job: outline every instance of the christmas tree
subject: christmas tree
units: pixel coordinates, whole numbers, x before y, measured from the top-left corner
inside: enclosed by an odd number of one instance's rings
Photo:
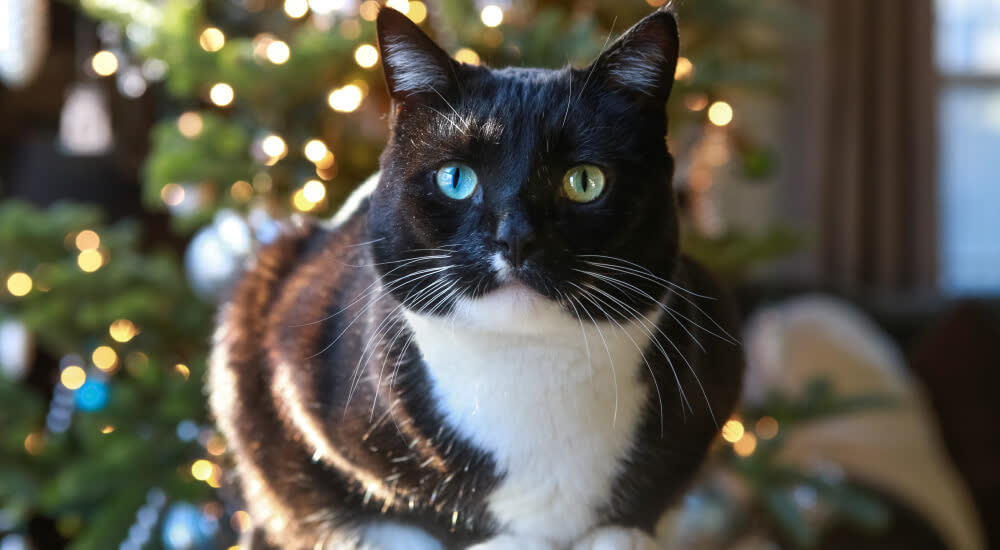
[[[0,533],[27,547],[37,546],[38,530],[52,528],[59,534],[44,545],[82,550],[117,548],[227,548],[248,522],[225,479],[225,442],[211,429],[202,388],[215,304],[254,249],[274,238],[281,220],[297,213],[329,217],[351,190],[377,169],[379,153],[386,137],[388,104],[374,41],[375,0],[81,0],[81,12],[100,21],[100,50],[85,52],[91,81],[114,77],[119,92],[132,97],[156,93],[161,112],[141,177],[147,211],[167,211],[176,234],[190,240],[183,256],[164,243],[138,243],[143,216],[108,226],[98,208],[62,205],[42,210],[12,201],[0,206],[0,322],[0,397],[7,403],[0,411]],[[762,259],[785,251],[790,241],[782,232],[749,238],[726,230],[711,203],[711,188],[732,172],[765,179],[776,163],[768,148],[745,133],[734,105],[745,95],[772,93],[779,84],[784,29],[804,24],[800,14],[781,1],[702,0],[678,4],[684,44],[670,110],[672,148],[679,163],[676,185],[687,196],[688,240],[700,256],[735,277]],[[588,64],[612,36],[659,4],[602,0],[581,9],[568,1],[389,0],[388,4],[421,25],[458,59],[467,63],[553,67]],[[99,118],[76,132],[68,122],[62,140],[79,144],[78,150],[102,150],[100,109],[83,111]],[[98,92],[83,85],[73,101],[84,106]],[[754,462],[743,471],[759,478],[770,470]],[[52,372],[31,372],[47,358]]]

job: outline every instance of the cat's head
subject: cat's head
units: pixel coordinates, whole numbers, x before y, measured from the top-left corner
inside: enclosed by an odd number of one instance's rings
[[[507,292],[556,305],[577,316],[628,318],[650,306],[649,296],[661,297],[678,257],[678,229],[672,188],[673,160],[666,147],[666,103],[672,86],[678,53],[678,28],[673,14],[663,9],[646,17],[618,38],[589,67],[552,70],[472,66],[455,61],[406,17],[390,9],[381,10],[377,23],[382,62],[392,102],[390,141],[381,157],[381,178],[370,202],[369,223],[374,255],[385,286],[411,310],[446,316],[465,304]]]

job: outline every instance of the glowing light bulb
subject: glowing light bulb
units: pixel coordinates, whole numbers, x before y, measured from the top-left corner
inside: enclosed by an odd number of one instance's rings
[[[502,23],[504,15],[502,10],[499,6],[490,4],[484,7],[480,13],[480,17],[484,25],[488,27],[497,27]]]
[[[197,112],[185,112],[178,118],[177,123],[178,129],[181,134],[188,138],[195,138],[203,131],[203,119]]]
[[[310,180],[302,188],[303,197],[308,201],[312,203],[319,203],[325,197],[326,189],[322,182],[315,180]]]
[[[734,117],[734,113],[732,107],[727,103],[723,101],[717,101],[709,107],[708,117],[711,123],[717,126],[723,127],[731,123]]]
[[[427,17],[427,8],[425,3],[419,0],[411,0],[409,3],[409,10],[406,15],[414,22],[418,24],[422,23]]]
[[[286,63],[290,57],[290,48],[284,41],[278,40],[274,40],[266,47],[266,56],[269,61],[278,65]]]
[[[124,343],[129,341],[136,336],[139,332],[136,326],[129,319],[119,319],[112,323],[109,328],[109,334],[116,342]]]
[[[731,419],[726,422],[721,431],[723,437],[727,442],[734,443],[740,440],[745,435],[745,429],[742,423],[739,420]]]
[[[223,107],[230,105],[234,99],[234,91],[232,87],[225,83],[216,83],[210,90],[210,98],[213,103],[218,106]]]
[[[675,73],[675,79],[679,80],[692,76],[694,67],[691,61],[685,57],[680,57],[677,61]]]
[[[214,464],[206,459],[199,459],[194,462],[191,467],[191,472],[194,478],[204,482],[209,479],[213,472]]]
[[[14,296],[19,297],[27,295],[31,290],[33,286],[33,282],[30,276],[23,272],[15,272],[9,276],[6,283],[8,291]]]
[[[378,52],[376,48],[369,44],[362,44],[354,51],[354,57],[359,66],[366,68],[372,68],[378,61]]]
[[[477,65],[481,62],[480,57],[474,50],[467,48],[460,48],[454,55],[454,59],[460,62],[472,65]]]
[[[88,249],[80,252],[77,258],[77,262],[80,269],[85,272],[90,273],[95,272],[103,266],[104,261],[100,252],[95,249]]]
[[[285,12],[290,18],[297,19],[305,16],[309,9],[309,3],[305,0],[285,0],[283,7]]]
[[[410,8],[410,4],[409,0],[387,0],[385,6],[396,10],[403,14],[407,14]]]
[[[91,230],[84,230],[77,234],[75,241],[75,245],[80,250],[95,249],[99,247],[100,243],[100,238],[98,234]]]
[[[113,74],[118,70],[119,64],[118,60],[115,54],[107,50],[103,50],[98,52],[92,57],[91,62],[92,67],[96,74],[100,76],[109,76]]]
[[[108,346],[100,346],[93,351],[91,359],[95,366],[101,370],[107,372],[114,370],[118,362],[118,357],[114,350]]]
[[[199,38],[199,44],[205,51],[212,52],[218,52],[225,44],[226,39],[224,33],[219,29],[215,27],[207,27],[201,34]]]
[[[326,155],[328,153],[328,149],[324,143],[316,138],[306,143],[304,147],[304,156],[310,161],[316,163],[321,161]]]
[[[330,92],[328,99],[329,106],[338,112],[354,112],[360,105],[363,97],[361,89],[356,85],[350,84]]]
[[[183,187],[175,183],[167,183],[161,190],[161,198],[166,205],[171,206],[178,206],[185,200],[185,191]]]
[[[261,148],[266,155],[273,158],[283,158],[287,153],[287,146],[284,140],[279,136],[273,134],[264,138],[261,143]]]
[[[80,366],[73,365],[65,367],[60,375],[60,382],[66,387],[71,390],[76,390],[83,386],[86,381],[86,373]]]

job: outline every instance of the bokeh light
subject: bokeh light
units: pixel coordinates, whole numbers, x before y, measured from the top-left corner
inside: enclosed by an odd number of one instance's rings
[[[708,114],[709,119],[714,125],[722,127],[731,123],[734,117],[733,109],[729,104],[723,101],[717,101],[710,106]]]
[[[99,369],[106,372],[110,372],[114,370],[118,363],[118,357],[115,351],[110,346],[99,346],[92,353],[91,359],[95,366]]]
[[[202,459],[198,459],[191,465],[191,472],[194,478],[201,481],[205,481],[209,479],[213,472],[214,464],[208,460]]]
[[[78,233],[75,239],[75,245],[79,250],[96,249],[100,247],[100,238],[98,234],[92,230],[84,230]]]
[[[79,366],[75,365],[71,365],[62,370],[60,377],[60,382],[66,387],[71,390],[76,390],[83,386],[86,381],[86,372]]]
[[[284,3],[283,8],[286,14],[291,18],[296,19],[305,16],[309,9],[309,5],[307,0],[285,0]]]
[[[178,206],[185,200],[185,191],[183,187],[175,183],[167,183],[161,190],[161,198],[166,205],[171,206]]]
[[[341,88],[335,90],[330,93],[328,100],[330,107],[339,112],[354,112],[360,105],[363,97],[361,89],[356,84],[349,84]]]
[[[414,22],[418,24],[422,23],[427,17],[427,8],[425,3],[419,0],[413,0],[409,2],[409,10],[406,15]]]
[[[410,8],[410,4],[409,0],[386,0],[385,6],[396,10],[403,14],[408,14]]]
[[[188,138],[195,138],[203,131],[203,120],[200,114],[190,111],[182,114],[177,121],[178,131],[184,136]]]
[[[323,183],[317,180],[310,180],[302,187],[303,196],[306,200],[313,203],[317,203],[323,200],[326,194],[326,188]]]
[[[223,107],[230,105],[234,99],[235,96],[233,88],[229,85],[225,83],[217,83],[210,88],[210,98],[213,103],[218,106]]]
[[[88,249],[80,252],[77,258],[77,262],[80,269],[85,272],[90,273],[96,271],[102,267],[104,263],[103,257],[99,251],[95,249]]]
[[[779,425],[776,419],[770,416],[766,416],[759,419],[755,425],[755,430],[760,439],[767,440],[774,438],[778,433],[779,429]]]
[[[205,51],[212,52],[217,52],[224,46],[226,41],[224,33],[219,29],[215,27],[209,27],[203,30],[199,38],[199,44]]]
[[[266,56],[269,61],[275,64],[284,64],[289,60],[291,52],[289,46],[284,41],[278,40],[274,40],[266,47]]]
[[[694,66],[688,58],[684,57],[680,57],[677,62],[675,73],[675,79],[679,80],[690,77],[693,73]]]
[[[27,295],[31,290],[33,286],[33,282],[30,276],[23,272],[15,272],[8,277],[6,284],[8,291],[13,295],[19,297]]]
[[[502,23],[504,15],[503,10],[497,5],[490,4],[485,6],[480,13],[481,22],[488,27],[497,27]]]
[[[106,50],[103,50],[96,53],[91,60],[91,65],[95,73],[101,76],[108,76],[112,75],[118,70],[119,64],[117,57],[114,53]]]
[[[114,340],[120,343],[124,343],[129,341],[136,336],[139,332],[136,326],[129,319],[118,319],[111,324],[109,328],[109,334]]]
[[[328,154],[328,149],[324,143],[316,138],[306,143],[303,150],[305,157],[310,161],[315,163],[320,161]]]
[[[472,65],[478,65],[481,61],[480,56],[473,50],[469,48],[462,48],[454,53],[454,59],[460,62]]]
[[[279,136],[272,134],[264,138],[261,143],[261,150],[267,155],[272,158],[283,158],[287,153],[287,146],[284,140]]]
[[[757,438],[750,432],[744,434],[742,438],[741,438],[733,444],[734,453],[742,457],[748,457],[753,453],[757,445]]]
[[[727,442],[734,443],[740,440],[744,435],[745,429],[742,423],[736,419],[731,419],[726,422],[721,431],[723,437]]]
[[[376,65],[378,61],[378,51],[372,44],[362,44],[354,51],[354,57],[359,66],[366,68],[370,68]]]

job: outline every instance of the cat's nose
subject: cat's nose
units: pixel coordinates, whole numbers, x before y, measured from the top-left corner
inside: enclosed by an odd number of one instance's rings
[[[506,259],[516,268],[521,266],[527,257],[531,255],[536,249],[536,238],[534,230],[528,222],[519,216],[508,216],[503,217],[499,222],[495,240]]]

